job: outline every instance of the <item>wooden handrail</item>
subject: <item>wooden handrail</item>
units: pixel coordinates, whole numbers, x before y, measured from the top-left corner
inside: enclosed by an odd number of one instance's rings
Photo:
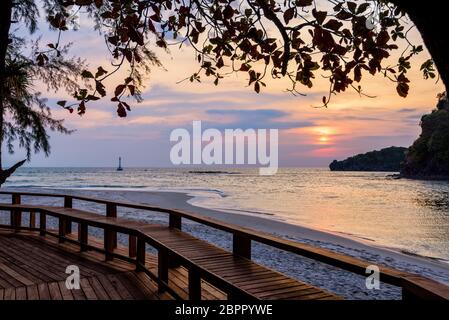
[[[251,241],[257,242],[311,259],[360,275],[366,276],[366,270],[372,263],[328,250],[277,237],[270,234],[238,226],[194,213],[180,210],[164,208],[143,204],[107,200],[89,197],[74,195],[8,191],[0,191],[0,195],[12,195],[12,203],[19,204],[22,196],[45,197],[64,198],[64,203],[67,207],[72,206],[72,199],[75,200],[105,204],[107,208],[107,217],[117,217],[117,207],[121,207],[169,214],[169,227],[181,229],[182,225],[182,218],[190,220],[232,234],[234,253],[251,259]],[[380,269],[380,281],[403,288],[403,297],[417,297],[429,299],[449,299],[449,287],[433,280],[417,275],[378,265]],[[105,251],[111,251],[116,245],[116,232],[122,232],[128,228],[121,228],[117,227],[115,231],[105,230]],[[130,243],[129,248],[131,258],[137,256],[137,261],[141,260],[141,247],[135,233],[130,232]],[[34,205],[27,205],[30,209]],[[18,228],[15,218],[15,226]]]

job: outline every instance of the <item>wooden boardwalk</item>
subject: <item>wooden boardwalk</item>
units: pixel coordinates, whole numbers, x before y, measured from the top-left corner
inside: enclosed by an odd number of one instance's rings
[[[104,255],[97,252],[91,251],[81,253],[78,246],[70,243],[59,244],[55,238],[42,238],[35,232],[27,232],[15,233],[10,231],[0,230],[0,300],[162,300],[169,300],[174,299],[171,295],[165,292],[158,292],[158,285],[144,272],[135,271],[135,265],[121,260],[105,261]],[[170,277],[173,286],[179,295],[188,298],[187,272],[183,267],[170,270]],[[65,283],[68,276],[65,272],[68,265],[75,265],[79,267],[81,280],[80,284],[81,290],[67,290]],[[207,300],[225,299],[225,294],[204,282],[202,282],[202,299]],[[146,265],[152,269],[157,270],[157,257],[149,254],[146,260]],[[116,251],[125,251],[124,247],[119,247]],[[97,240],[97,245],[101,246],[101,241]]]
[[[341,298],[334,294],[294,279],[276,271],[260,265],[251,260],[251,245],[253,241],[319,261],[363,276],[371,263],[340,254],[225,223],[191,213],[137,204],[118,202],[68,195],[59,195],[0,192],[12,195],[12,204],[0,204],[0,213],[9,215],[10,224],[0,225],[0,299],[112,299],[116,300],[131,299],[172,299],[293,300],[335,300]],[[449,287],[421,276],[399,271],[380,265],[380,281],[403,288],[403,299],[449,299]],[[187,219],[233,234],[233,248],[230,252],[182,231],[182,219]],[[117,217],[117,207],[123,207],[169,214],[168,226],[149,224]],[[22,205],[22,196],[56,197],[64,199],[63,206]],[[67,267],[73,265],[79,267],[81,278],[81,290],[67,290],[65,281],[69,275],[65,273]],[[73,200],[93,202],[106,205],[106,216],[73,208]],[[89,231],[90,226],[104,231],[103,240],[92,237]],[[128,237],[128,247],[123,247],[117,244],[117,233]],[[58,230],[46,228],[48,216],[58,221]],[[23,214],[29,214],[28,225],[23,224]],[[148,246],[157,251],[157,256],[147,251]],[[74,225],[78,227],[78,231],[71,230]]]

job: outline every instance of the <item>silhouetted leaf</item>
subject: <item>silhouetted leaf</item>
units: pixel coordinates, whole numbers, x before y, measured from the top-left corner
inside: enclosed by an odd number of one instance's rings
[[[327,12],[325,11],[317,11],[315,8],[314,10],[313,8],[312,13],[314,17],[317,21],[319,24],[323,24],[323,23],[327,16]]]
[[[127,116],[127,113],[125,108],[123,104],[124,103],[119,103],[117,109],[117,113],[119,117],[123,117],[122,118]]]
[[[401,82],[397,84],[397,91],[399,95],[400,96],[406,98],[408,96],[409,90],[409,85],[407,83]]]
[[[100,68],[99,66],[95,75],[95,78],[98,78],[108,73],[107,72],[107,71],[100,66]]]
[[[119,85],[117,86],[116,87],[114,93],[115,96],[117,97],[121,95],[125,89],[126,87],[126,85]]]
[[[297,5],[295,6],[301,7],[305,7],[309,6],[313,4],[313,0],[296,0],[295,4]]]
[[[284,20],[287,25],[293,18],[295,13],[295,8],[294,7],[287,9],[284,13]]]
[[[93,74],[89,71],[88,70],[84,70],[81,74],[82,77],[85,78],[94,78]]]
[[[100,99],[99,97],[93,95],[89,95],[85,98],[88,100],[92,101],[96,101]]]

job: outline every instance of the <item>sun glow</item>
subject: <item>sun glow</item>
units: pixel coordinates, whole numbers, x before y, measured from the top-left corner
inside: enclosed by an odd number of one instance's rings
[[[335,132],[336,131],[331,128],[327,127],[318,127],[313,129],[313,134],[316,138],[318,144],[325,145],[330,144],[332,136]]]

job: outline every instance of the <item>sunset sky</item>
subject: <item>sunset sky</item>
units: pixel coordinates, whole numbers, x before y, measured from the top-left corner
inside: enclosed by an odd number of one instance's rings
[[[365,77],[363,83],[366,93],[378,97],[374,99],[359,96],[352,91],[334,97],[328,109],[313,108],[320,105],[321,97],[327,94],[327,79],[317,80],[314,89],[304,90],[306,97],[295,97],[285,91],[289,83],[281,81],[270,82],[261,94],[257,94],[248,86],[246,76],[226,78],[218,88],[205,79],[203,83],[178,82],[197,70],[194,52],[187,47],[180,50],[173,46],[170,54],[157,50],[165,69],[155,68],[147,82],[143,103],[133,103],[133,110],[126,119],[117,118],[115,105],[107,99],[91,105],[83,117],[58,109],[56,101],[68,98],[66,92],[46,93],[43,86],[36,89],[44,92],[53,108],[53,114],[59,118],[65,118],[68,127],[77,131],[70,136],[51,134],[52,154],[47,158],[42,154],[34,155],[28,166],[116,166],[118,157],[122,155],[125,166],[170,166],[169,154],[171,145],[169,139],[170,131],[175,128],[184,128],[191,130],[192,120],[201,120],[206,126],[219,129],[232,128],[280,128],[279,162],[281,166],[315,167],[326,166],[334,159],[342,159],[354,154],[392,146],[409,146],[420,132],[419,123],[421,116],[434,108],[437,94],[443,91],[443,87],[432,80],[424,80],[419,72],[419,65],[429,56],[425,53],[415,60],[412,78],[411,93],[407,99],[398,97],[394,84],[382,77]],[[87,59],[92,70],[101,64],[107,69],[107,55],[103,41],[92,29],[87,20],[81,20],[81,31],[67,32],[63,41],[74,42],[71,54]],[[54,41],[56,34],[43,24],[37,34],[43,34],[43,41]],[[22,158],[24,153],[20,151],[5,158],[6,166]],[[419,36],[415,33],[412,37],[419,43]]]

